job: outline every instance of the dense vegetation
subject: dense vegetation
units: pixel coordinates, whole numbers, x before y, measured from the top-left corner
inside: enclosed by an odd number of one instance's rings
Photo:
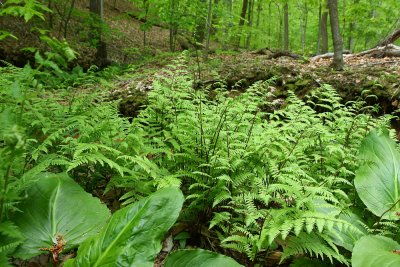
[[[287,91],[284,98],[278,96],[277,85],[283,83],[278,74],[258,80],[244,87],[242,79],[231,86],[219,79],[210,83],[200,80],[206,71],[213,73],[212,61],[206,58],[211,50],[210,41],[228,51],[219,53],[228,57],[238,52],[227,49],[274,47],[287,56],[289,47],[304,60],[319,48],[320,38],[322,17],[331,1],[138,1],[135,10],[126,14],[141,21],[145,46],[147,30],[155,26],[169,28],[170,51],[176,49],[175,42],[182,36],[182,46],[189,43],[189,51],[158,55],[155,59],[142,57],[128,65],[110,64],[107,57],[107,25],[102,17],[104,1],[90,1],[90,13],[79,9],[74,1],[8,1],[0,8],[0,19],[25,19],[24,26],[40,33],[38,46],[27,49],[30,61],[19,67],[2,60],[0,74],[0,266],[151,266],[376,266],[399,266],[400,154],[396,140],[396,114],[383,114],[372,92],[365,90],[346,102],[330,84],[321,84],[306,92]],[[380,5],[361,0],[342,2],[336,10],[343,15],[341,22],[351,51],[365,49],[380,41],[395,29],[389,29],[398,1],[386,1]],[[134,98],[135,117],[121,116],[121,100],[110,94],[117,79],[134,79],[145,61],[154,64],[168,61],[152,79],[151,89],[139,89],[128,97]],[[78,18],[88,18],[90,48],[96,50],[88,68],[79,66],[77,59],[86,57],[71,48],[84,49],[71,37],[71,45],[65,39]],[[293,10],[289,17],[300,17],[300,23],[290,28],[302,28],[300,41],[288,36],[287,10]],[[1,30],[0,41],[16,38],[12,31]],[[371,21],[357,19],[369,13]],[[110,5],[117,9],[117,1],[111,1]],[[194,34],[202,30],[204,39]],[[335,42],[335,60],[338,54]]]

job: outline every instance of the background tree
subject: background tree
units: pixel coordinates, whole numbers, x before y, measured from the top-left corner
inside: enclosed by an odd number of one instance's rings
[[[322,46],[321,51],[322,54],[327,53],[329,48],[328,39],[328,4],[327,0],[323,0],[322,3],[322,12],[320,22],[321,42]]]
[[[333,39],[334,55],[333,59],[332,66],[335,70],[342,70],[344,66],[343,53],[343,43],[342,38],[340,34],[339,18],[338,11],[338,1],[336,0],[328,0],[328,4],[330,17],[331,28]]]
[[[89,38],[95,40],[96,52],[95,59],[98,66],[103,66],[107,64],[107,46],[102,37],[103,19],[104,8],[104,4],[103,0],[90,0],[90,6],[89,4],[90,11],[92,15],[92,31]]]
[[[283,7],[284,15],[284,50],[289,50],[289,11],[288,2],[285,2]]]
[[[239,32],[238,34],[236,47],[238,48],[240,45],[241,37],[243,29],[243,27],[245,23],[247,11],[248,5],[248,0],[243,0],[242,7],[240,15],[239,26]]]

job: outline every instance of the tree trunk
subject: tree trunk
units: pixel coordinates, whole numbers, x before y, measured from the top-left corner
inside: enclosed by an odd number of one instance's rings
[[[308,6],[307,2],[303,3],[303,4],[298,1],[297,2],[297,6],[301,11],[301,21],[300,25],[301,39],[302,51],[303,55],[305,51],[306,41],[307,28],[308,20]]]
[[[232,8],[233,10],[232,0],[226,0],[225,3],[228,9],[229,18],[229,22],[225,25],[224,34],[225,38],[224,36],[223,46],[223,50],[225,50],[228,48],[229,38],[229,32],[233,25],[232,20],[233,22]]]
[[[284,5],[284,50],[288,51],[289,49],[289,17],[288,4],[287,1]]]
[[[149,6],[148,0],[143,0],[143,3],[145,14],[144,18],[147,23],[148,18]],[[147,28],[144,28],[143,31],[143,46],[146,47],[147,43]]]
[[[243,27],[245,23],[245,19],[247,11],[248,4],[248,0],[243,0],[243,2],[240,16],[239,25],[239,31],[236,43],[236,47],[238,48],[240,47],[241,35]]]
[[[278,48],[282,50],[283,50],[283,44],[282,40],[283,38],[282,39],[283,30],[282,32],[283,19],[281,11],[281,8],[279,3],[276,3],[276,4],[278,11],[279,25],[278,42]]]
[[[334,52],[334,56],[332,64],[332,67],[336,70],[343,70],[344,65],[343,56],[343,45],[342,38],[340,34],[339,24],[338,5],[338,0],[328,0],[328,4],[330,17],[331,28],[333,39]]]
[[[252,35],[253,18],[254,12],[254,4],[255,0],[249,0],[248,23],[249,32],[248,32],[246,40],[246,48],[248,49],[250,46]]]
[[[322,46],[321,53],[323,54],[327,53],[329,48],[328,41],[328,29],[327,31],[328,25],[328,11],[327,0],[324,0],[323,7],[323,11],[322,11],[320,28],[321,34],[321,40]]]
[[[356,28],[357,25],[354,18],[351,18],[351,20],[349,24],[349,29],[348,42],[347,47],[348,45],[348,50],[352,52],[354,48],[354,41],[353,32]],[[357,9],[357,4],[358,4],[360,0],[354,0],[353,3],[353,4]]]
[[[174,52],[175,50],[176,40],[178,28],[178,26],[175,20],[175,15],[178,9],[179,0],[169,0],[170,7],[169,8],[169,41],[170,51]]]
[[[213,1],[211,0],[209,0],[208,6],[207,19],[207,27],[206,38],[206,42],[204,54],[204,57],[207,61],[209,50],[210,39],[212,24],[212,7]]]
[[[103,0],[90,0],[90,11],[92,15],[94,23],[92,31],[90,38],[95,38],[93,39],[97,40],[96,45],[96,64],[101,67],[105,66],[107,63],[107,48],[106,44],[102,39],[101,25],[103,22],[103,13],[104,11]]]
[[[52,12],[48,12],[49,19],[48,20],[50,29],[53,29],[53,14]],[[47,6],[49,10],[52,10],[52,0],[49,0],[48,2],[48,6]]]
[[[263,11],[262,6],[262,1],[259,0],[258,2],[257,9],[257,16],[256,25],[256,29],[258,29],[260,24],[260,16],[262,9]]]
[[[205,38],[206,32],[206,26],[207,22],[204,18],[201,12],[200,14],[198,14],[197,24],[195,34],[195,40],[200,43],[203,43]],[[201,5],[205,7],[206,1],[207,0],[200,0]]]
[[[72,16],[72,12],[75,7],[75,0],[72,0],[67,14],[65,19],[64,26],[64,31],[63,35],[66,40],[67,37],[68,25],[70,20]]]

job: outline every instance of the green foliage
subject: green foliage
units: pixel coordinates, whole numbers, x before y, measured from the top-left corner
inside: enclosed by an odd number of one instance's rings
[[[352,267],[370,267],[375,266],[394,267],[400,265],[400,257],[399,253],[400,249],[400,245],[392,239],[386,237],[380,236],[364,236],[359,240],[354,248],[352,259]]]
[[[0,69],[0,80],[2,87],[0,99],[0,228],[9,230],[1,230],[0,236],[1,246],[1,259],[12,252],[24,238],[17,227],[11,228],[10,218],[18,211],[18,203],[24,200],[27,196],[25,192],[37,175],[44,171],[59,172],[68,171],[77,181],[91,189],[98,184],[100,180],[119,171],[123,168],[113,161],[121,154],[116,148],[127,148],[123,141],[126,134],[129,122],[119,117],[115,103],[108,102],[105,106],[97,101],[102,98],[98,93],[77,94],[61,90],[55,92],[42,90],[47,86],[41,86],[44,81],[39,79],[45,74],[38,69],[33,69],[28,65],[21,69],[9,65]],[[75,85],[87,86],[101,79],[92,72],[81,74],[82,78],[73,80]],[[114,122],[120,126],[114,127]]]
[[[86,192],[75,182],[71,178],[64,174],[40,174],[30,182],[33,184],[27,189],[27,196],[24,200],[18,207],[21,210],[12,219],[20,229],[22,234],[26,240],[22,244],[15,252],[14,256],[25,259],[29,259],[40,254],[48,252],[39,249],[44,248],[49,248],[57,243],[57,238],[62,238],[62,242],[66,242],[65,249],[66,251],[76,247],[86,239],[97,233],[100,228],[105,224],[110,215],[110,213],[106,206]]]
[[[208,251],[199,249],[193,250],[179,250],[174,252],[168,256],[166,260],[165,267],[186,267],[195,266],[200,267],[221,266],[227,266],[238,267],[242,266],[232,259],[226,256]]]
[[[109,222],[101,231],[99,234],[89,239],[80,245],[76,258],[66,263],[65,266],[88,266],[93,267],[109,265],[130,266],[153,266],[155,257],[161,249],[161,242],[169,228],[171,228],[177,219],[184,200],[183,196],[179,189],[173,187],[160,190],[136,203],[130,205],[114,213]]]
[[[360,150],[360,157],[362,164],[357,172],[354,182],[360,198],[367,207],[374,215],[379,216],[379,220],[374,219],[375,232],[382,235],[390,235],[397,240],[396,235],[399,227],[398,220],[399,216],[398,205],[399,200],[398,193],[398,163],[399,157],[398,146],[389,136],[387,129],[377,129],[370,132],[368,136],[363,140]],[[369,235],[360,238],[355,244],[352,256],[352,266],[358,267],[365,266],[397,266],[400,262],[399,252],[400,248],[398,242],[388,237],[377,235]]]
[[[312,256],[347,263],[347,259],[341,253],[338,246],[344,246],[350,250],[357,239],[366,234],[367,227],[355,217],[351,219],[345,216],[352,205],[355,192],[351,182],[358,167],[357,154],[361,141],[371,128],[386,125],[390,117],[376,119],[373,115],[375,108],[367,106],[363,99],[344,104],[333,88],[327,85],[315,91],[303,102],[290,92],[285,108],[265,114],[264,109],[274,109],[273,104],[269,100],[272,96],[269,90],[270,81],[255,84],[245,92],[233,98],[224,88],[211,92],[197,91],[192,88],[190,74],[185,71],[185,61],[182,59],[166,70],[162,79],[154,84],[154,89],[149,94],[148,106],[133,122],[136,132],[145,138],[137,154],[147,156],[131,159],[136,163],[135,174],[122,180],[118,178],[110,183],[133,189],[125,198],[129,203],[154,185],[160,188],[172,185],[180,185],[187,199],[187,206],[183,211],[182,218],[196,225],[208,224],[210,231],[220,239],[222,246],[245,253],[251,261],[257,261],[258,255],[268,252],[271,247],[282,244],[284,259],[297,254],[308,253]]]
[[[6,0],[4,6],[0,10],[0,16],[9,15],[17,17],[23,17],[26,22],[30,21],[33,17],[38,17],[44,20],[44,12],[49,12],[50,10],[43,4],[38,1],[34,0]]]
[[[186,200],[180,219],[191,237],[199,237],[197,241],[205,247],[230,250],[231,255],[247,255],[246,264],[263,264],[265,256],[276,250],[282,252],[281,263],[288,263],[294,258],[306,255],[312,261],[334,264],[349,264],[350,251],[357,251],[360,238],[370,233],[390,236],[396,239],[397,217],[385,217],[383,213],[375,214],[359,189],[359,179],[368,180],[379,190],[381,176],[378,172],[371,178],[367,170],[378,168],[386,171],[395,170],[396,147],[387,135],[379,136],[377,130],[368,136],[370,129],[386,127],[391,116],[376,117],[376,107],[368,106],[363,97],[346,104],[330,85],[319,87],[301,100],[291,91],[283,107],[277,110],[271,89],[274,79],[256,83],[244,92],[238,92],[224,88],[195,90],[186,54],[161,71],[148,95],[147,106],[131,121],[118,115],[117,103],[110,101],[104,91],[89,89],[95,84],[111,78],[118,70],[111,68],[104,70],[104,75],[76,70],[74,81],[50,90],[48,80],[61,78],[51,65],[40,64],[35,70],[28,66],[22,69],[9,66],[1,69],[0,81],[5,89],[0,96],[0,180],[2,193],[0,197],[0,255],[4,260],[23,240],[23,236],[10,219],[44,213],[46,209],[16,215],[17,208],[35,204],[40,199],[29,201],[31,188],[47,188],[43,198],[55,191],[56,181],[39,175],[43,172],[66,173],[88,191],[97,194],[114,192],[128,206],[116,212],[107,226],[79,246],[77,259],[68,262],[68,266],[95,266],[105,263],[127,266],[141,264],[152,265],[165,233],[177,219],[184,199],[176,187],[180,187]],[[68,57],[66,53],[59,62],[57,55],[46,58],[62,70]],[[50,247],[59,230],[54,230],[45,239],[44,247]],[[63,54],[63,44],[50,41],[56,54]],[[195,260],[192,256],[178,253],[176,257]],[[368,213],[356,193],[373,213]],[[78,194],[68,193],[74,203]],[[221,258],[213,253],[196,251],[214,257]],[[30,227],[40,224],[41,220],[37,219]],[[397,204],[395,198],[391,198],[391,205]],[[30,245],[32,237],[23,242]],[[356,157],[361,146],[361,158]],[[127,254],[137,256],[128,259]]]
[[[354,182],[358,195],[371,212],[383,219],[396,220],[400,217],[397,215],[400,211],[400,179],[399,175],[400,169],[400,163],[399,165],[400,155],[396,143],[390,138],[387,130],[373,130],[363,141],[360,150],[359,158],[365,162],[358,170]]]

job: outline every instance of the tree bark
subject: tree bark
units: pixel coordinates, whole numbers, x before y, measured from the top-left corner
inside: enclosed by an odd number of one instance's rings
[[[232,0],[225,0],[225,5],[227,6],[228,10],[229,17],[229,21],[224,27],[224,35],[225,37],[223,43],[223,50],[226,50],[228,47],[229,39],[229,35],[230,29],[231,29],[233,25],[232,20],[233,22],[232,8],[233,10]]]
[[[207,19],[207,27],[206,38],[206,42],[204,54],[204,58],[207,59],[208,59],[209,47],[210,43],[210,39],[212,24],[212,7],[213,1],[211,0],[209,0],[208,6]]]
[[[253,0],[249,0],[248,15],[248,23],[249,31],[247,35],[246,42],[246,48],[248,49],[250,46],[252,35],[253,18],[254,12],[254,5],[255,1]]]
[[[206,27],[207,21],[205,20],[203,15],[202,12],[199,14],[197,14],[198,18],[197,20],[197,24],[195,34],[195,38],[196,42],[203,43],[206,33]],[[201,5],[205,7],[206,1],[207,0],[200,0]]]
[[[343,54],[343,43],[342,38],[340,32],[339,22],[338,7],[338,1],[336,0],[328,0],[329,11],[330,17],[331,29],[333,38],[334,56],[332,64],[332,67],[336,70],[343,70],[344,65]]]
[[[237,39],[236,47],[238,48],[240,47],[241,35],[243,27],[245,23],[245,19],[247,11],[248,4],[248,0],[243,0],[243,3],[240,16],[239,25],[239,33]]]
[[[102,39],[102,33],[101,28],[102,28],[101,24],[103,23],[103,13],[104,11],[103,0],[90,0],[90,4],[89,6],[94,22],[93,28],[92,31],[90,38],[94,38],[97,40],[96,45],[96,64],[101,67],[105,66],[107,63],[107,48],[106,44]]]
[[[329,49],[328,42],[328,29],[327,31],[328,25],[328,8],[327,4],[328,4],[327,0],[324,0],[324,2],[322,6],[323,9],[321,17],[321,22],[320,26],[321,34],[321,40],[322,46],[321,53],[323,54],[328,52],[328,47]]]
[[[284,5],[284,40],[284,50],[288,51],[289,49],[289,14],[288,5],[287,1]]]

